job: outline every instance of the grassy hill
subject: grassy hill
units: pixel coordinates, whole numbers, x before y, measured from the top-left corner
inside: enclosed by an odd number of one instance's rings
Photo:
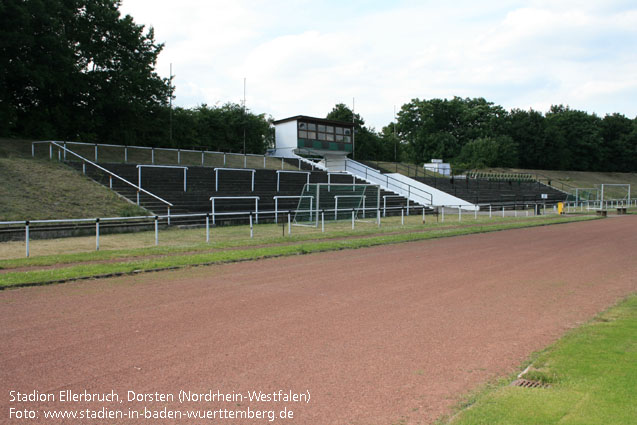
[[[35,219],[50,219],[145,215],[146,211],[121,198],[113,192],[89,179],[78,172],[56,161],[31,158],[31,142],[24,140],[0,139],[0,212],[0,221]]]

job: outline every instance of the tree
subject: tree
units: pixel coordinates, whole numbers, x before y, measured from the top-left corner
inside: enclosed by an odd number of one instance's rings
[[[255,115],[248,110],[244,111],[243,107],[239,104],[227,103],[220,107],[203,104],[196,108],[187,110],[180,108],[176,109],[173,117],[174,129],[174,143],[176,147],[189,148],[203,148],[226,152],[243,152],[243,137],[245,129],[246,153],[263,154],[272,145],[274,136],[271,126],[271,118],[266,118],[264,114]]]
[[[523,168],[543,168],[544,161],[549,155],[545,132],[546,130],[546,121],[542,113],[532,110],[526,111],[518,109],[513,109],[508,116],[506,130],[506,134],[514,140],[518,149],[519,161],[519,166]]]
[[[150,144],[164,139],[167,133],[166,126],[162,124],[167,117],[167,102],[172,93],[171,81],[159,77],[154,70],[157,58],[164,45],[155,43],[153,30],[144,31],[144,27],[135,24],[131,16],[120,17],[120,0],[4,0],[0,5],[0,38],[3,44],[0,49],[0,106],[3,116],[10,117],[6,125],[0,128],[3,135],[13,135],[122,143]]]
[[[546,136],[548,148],[545,153],[547,160],[543,168],[565,170],[600,170],[600,166],[603,161],[602,140],[600,133],[600,119],[595,115],[590,115],[585,112],[574,110],[560,105],[551,107],[550,111],[546,114]]]
[[[353,113],[351,109],[344,104],[338,103],[327,115],[327,119],[345,122],[354,123],[354,151],[352,155],[353,159],[366,160],[378,160],[383,159],[383,146],[381,138],[374,130],[366,127],[363,118],[358,114]]]
[[[516,145],[509,136],[500,136],[496,138],[490,137],[478,138],[464,145],[459,156],[454,160],[460,168],[468,168],[503,167],[516,167],[518,158]]]

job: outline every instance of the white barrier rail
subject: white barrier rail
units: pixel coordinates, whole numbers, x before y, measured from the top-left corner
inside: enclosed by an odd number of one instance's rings
[[[347,159],[345,161],[345,171],[351,170],[351,173],[372,183],[380,185],[384,189],[403,196],[421,205],[430,206],[434,203],[432,194],[421,189],[412,186],[406,183],[384,174],[377,170],[360,163]]]
[[[84,218],[76,219],[49,219],[0,221],[0,225],[7,225],[24,226],[26,258],[30,256],[30,233],[38,227],[31,227],[35,224],[90,223],[95,223],[96,250],[100,250],[100,224],[106,222],[141,220],[147,220],[142,225],[154,224],[155,240],[155,246],[159,244],[159,221],[164,220],[169,224],[170,219],[200,217],[205,218],[206,242],[210,241],[210,217],[213,217],[213,225],[215,225],[215,217],[244,217],[249,216],[251,222],[253,214],[257,223],[259,215],[276,217],[281,214],[288,214],[288,234],[291,234],[291,214],[296,213],[316,213],[321,215],[321,231],[324,232],[325,213],[352,212],[352,229],[356,220],[356,212],[375,212],[378,225],[379,227],[381,222],[381,211],[384,215],[389,210],[401,212],[401,224],[404,224],[406,208],[405,206],[393,207],[383,207],[382,211],[380,206],[359,208],[332,208],[315,210],[311,204],[309,210],[278,210],[278,206],[274,211],[258,211],[258,202],[255,211],[241,211],[205,213],[124,217]],[[457,211],[459,222],[467,214],[477,219],[479,215],[486,215],[488,210],[488,217],[493,219],[493,213],[501,213],[504,218],[506,209],[510,210],[509,217],[520,217],[519,212],[527,217],[547,213],[547,205],[553,213],[557,213],[555,206],[541,203],[518,203],[520,204],[498,205],[496,209],[490,204],[480,204],[480,214],[476,208],[468,208],[464,205],[448,205],[437,207],[435,211],[425,206],[412,206],[411,210],[421,210],[423,223],[425,223],[425,215],[429,210],[438,217],[440,221],[444,223],[446,215]],[[631,199],[624,202],[619,201],[613,204],[619,208],[637,208],[637,199]],[[583,203],[570,203],[564,206],[567,210],[579,208],[581,212],[587,210]],[[243,197],[247,198],[258,198],[256,197]]]

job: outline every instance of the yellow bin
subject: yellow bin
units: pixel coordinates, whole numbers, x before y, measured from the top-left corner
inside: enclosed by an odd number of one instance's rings
[[[557,205],[558,214],[564,214],[564,204],[563,202],[559,202]]]

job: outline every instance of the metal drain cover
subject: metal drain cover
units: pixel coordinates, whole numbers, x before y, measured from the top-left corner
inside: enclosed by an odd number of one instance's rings
[[[541,382],[523,379],[517,379],[510,384],[513,386],[528,388],[547,388],[550,386],[547,384],[541,383]]]

